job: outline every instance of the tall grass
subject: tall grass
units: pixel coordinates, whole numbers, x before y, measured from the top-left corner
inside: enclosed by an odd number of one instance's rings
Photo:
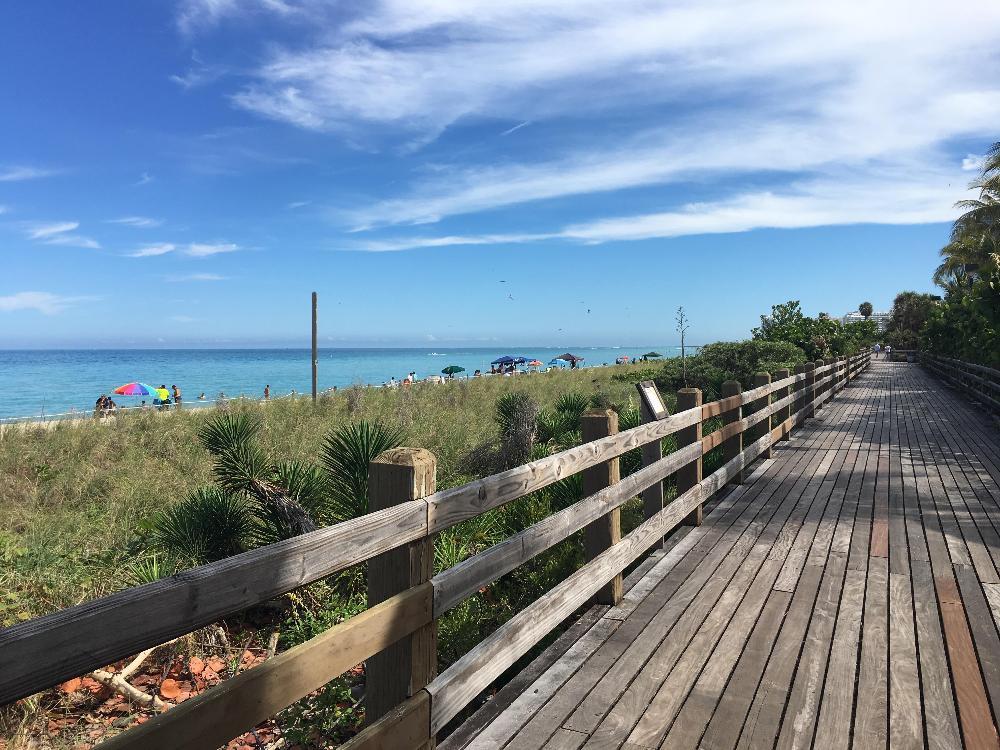
[[[108,594],[132,582],[137,553],[136,540],[146,533],[157,512],[183,500],[198,488],[213,482],[211,456],[199,443],[197,434],[214,409],[175,413],[138,412],[109,423],[89,423],[9,430],[0,435],[0,593],[0,625],[6,625]],[[407,390],[349,389],[321,398],[315,408],[308,399],[265,403],[232,401],[224,408],[258,415],[263,423],[258,437],[265,452],[276,461],[315,461],[322,453],[324,437],[336,426],[363,419],[378,420],[402,430],[405,444],[430,449],[438,458],[438,487],[447,488],[471,479],[462,460],[474,446],[498,437],[493,405],[506,393],[525,393],[544,410],[554,413],[567,409],[564,394],[571,393],[623,405],[635,400],[633,384],[610,377],[624,368],[596,369],[453,381],[442,385],[418,384]]]

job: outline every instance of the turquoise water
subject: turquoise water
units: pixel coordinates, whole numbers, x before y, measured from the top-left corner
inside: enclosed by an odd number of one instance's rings
[[[91,411],[98,396],[134,379],[155,386],[176,384],[182,389],[185,405],[198,404],[197,395],[205,392],[207,404],[221,394],[261,398],[264,386],[269,383],[273,398],[292,392],[309,393],[311,386],[310,352],[306,349],[186,350],[82,350],[0,351],[0,418],[33,417]],[[507,354],[546,361],[567,351],[585,358],[585,367],[613,363],[617,357],[656,351],[668,357],[679,356],[679,348],[652,345],[643,347],[607,348],[592,347],[500,349],[496,348],[438,349],[320,349],[318,381],[320,390],[357,384],[380,384],[393,377],[400,381],[412,369],[419,380],[437,373],[450,364],[465,367],[470,376],[477,368],[489,373],[490,361]],[[120,406],[139,405],[141,399],[115,397]]]

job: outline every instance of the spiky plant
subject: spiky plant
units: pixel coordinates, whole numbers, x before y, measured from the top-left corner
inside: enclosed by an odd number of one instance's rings
[[[526,393],[512,392],[500,396],[495,403],[495,419],[499,428],[500,438],[497,455],[498,470],[505,470],[525,463],[529,458],[536,438],[538,406]]]
[[[245,494],[258,504],[262,516],[269,520],[266,526],[284,539],[314,530],[317,526],[311,516],[278,481],[278,470],[267,456],[257,439],[263,423],[259,416],[248,413],[223,413],[211,419],[199,430],[198,437],[202,444],[215,458],[213,472],[219,486],[231,494]]]
[[[327,437],[321,451],[320,462],[326,476],[327,488],[326,511],[331,522],[343,521],[363,515],[368,510],[368,475],[369,465],[381,452],[401,446],[403,439],[402,430],[377,421],[373,422],[363,421],[344,425],[333,431]]]
[[[578,422],[583,413],[588,409],[590,402],[587,396],[578,392],[571,391],[561,395],[556,402],[556,411],[569,417],[574,419]]]
[[[196,490],[185,500],[165,508],[152,520],[150,538],[154,547],[187,562],[201,564],[218,560],[243,552],[250,546],[255,530],[255,518],[249,503],[244,496],[229,493],[221,487],[210,486]]]

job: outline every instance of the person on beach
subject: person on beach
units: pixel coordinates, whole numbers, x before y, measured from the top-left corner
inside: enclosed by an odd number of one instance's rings
[[[476,369],[473,377],[482,377],[482,374],[480,370],[478,369]]]
[[[197,400],[204,401],[206,400],[206,395],[203,391],[197,398]]]
[[[269,400],[270,398],[270,388],[269,384],[266,384],[264,389],[263,396],[264,400]]]
[[[178,408],[180,408],[182,403],[182,395],[180,390],[176,384],[171,385],[172,394],[174,405]]]

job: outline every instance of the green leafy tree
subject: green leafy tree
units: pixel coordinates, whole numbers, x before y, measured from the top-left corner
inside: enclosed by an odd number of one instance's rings
[[[937,304],[937,298],[933,295],[909,291],[905,291],[898,294],[894,301],[890,318],[886,331],[886,342],[897,349],[914,349],[919,348],[921,331]]]

